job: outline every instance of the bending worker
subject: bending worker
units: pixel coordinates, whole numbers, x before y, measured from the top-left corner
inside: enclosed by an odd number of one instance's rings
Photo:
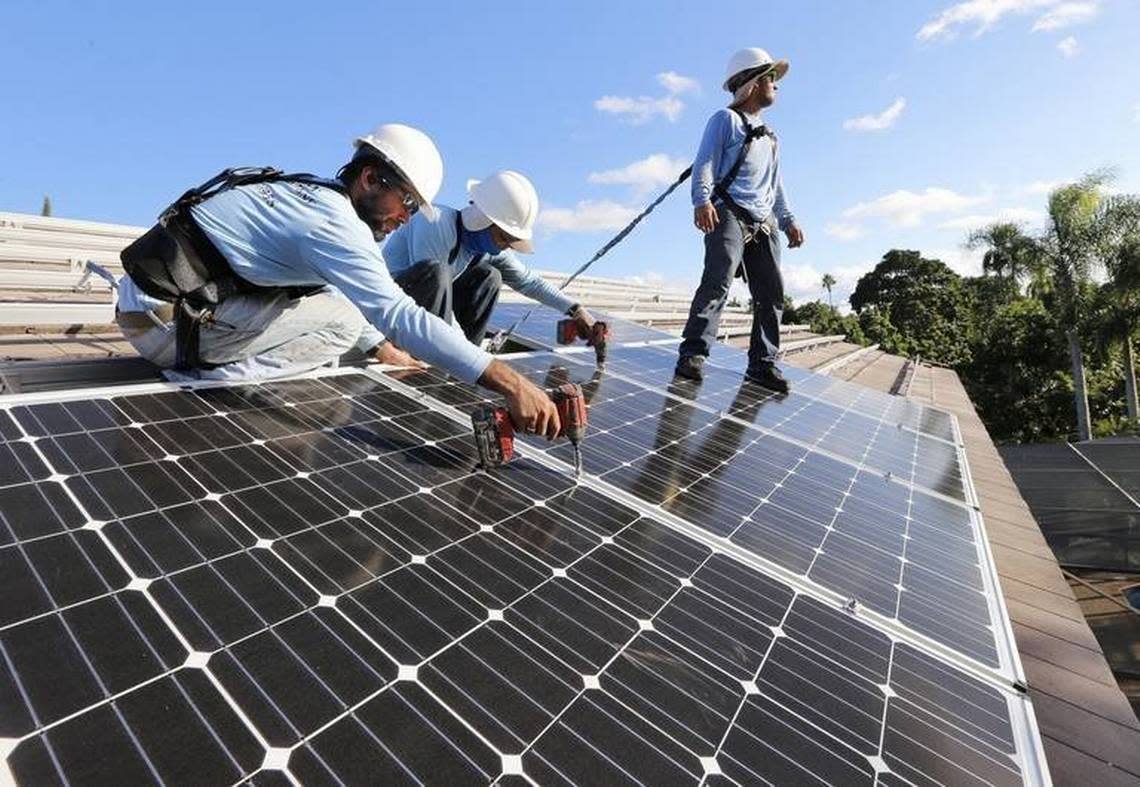
[[[745,378],[772,390],[786,393],[789,385],[776,367],[784,293],[780,266],[780,241],[777,228],[787,235],[789,248],[799,247],[805,240],[786,199],[774,135],[763,125],[762,110],[775,103],[777,84],[789,68],[786,60],[774,61],[764,49],[750,48],[739,51],[730,58],[724,88],[734,96],[728,108],[717,111],[708,122],[692,169],[692,195],[695,225],[705,236],[704,270],[682,336],[676,375],[695,380],[702,379],[702,366],[716,340],[719,322],[731,285],[741,266],[752,297],[752,324]]]
[[[369,345],[378,359],[406,362],[408,355],[387,346],[386,336],[415,355],[468,382],[477,382],[505,396],[516,427],[553,437],[559,428],[557,411],[547,395],[500,360],[469,344],[460,332],[415,304],[392,280],[376,242],[421,210],[428,214],[442,180],[442,160],[433,142],[419,130],[391,123],[357,139],[354,155],[333,180],[268,170],[229,170],[177,200],[154,227],[121,254],[128,275],[120,283],[117,320],[140,354],[163,367],[175,366],[184,374],[211,379],[266,378],[315,368],[358,344]]]
[[[468,191],[472,202],[461,210],[434,205],[434,216],[423,210],[389,237],[383,248],[384,257],[397,284],[421,306],[445,320],[457,322],[470,342],[480,344],[504,282],[525,296],[572,317],[577,322],[581,335],[588,335],[594,321],[588,312],[531,270],[512,252],[533,253],[533,228],[538,211],[537,193],[528,179],[515,171],[507,170],[494,173],[482,181],[468,181]]]

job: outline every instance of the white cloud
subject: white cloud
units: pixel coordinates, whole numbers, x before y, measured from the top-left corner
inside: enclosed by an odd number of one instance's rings
[[[670,122],[675,122],[684,108],[684,102],[670,95],[659,98],[645,96],[637,97],[604,96],[594,102],[594,107],[600,111],[616,115],[632,125],[642,125],[657,115],[665,116]]]
[[[824,233],[829,236],[844,241],[854,240],[862,237],[865,233],[864,228],[857,224],[839,222],[832,222],[824,226]]]
[[[971,250],[961,246],[950,247],[923,249],[922,256],[928,259],[937,259],[942,261],[955,272],[962,276],[981,276],[983,271],[982,262],[984,250]]]
[[[785,291],[797,305],[811,301],[820,300],[826,303],[827,295],[822,285],[823,274],[829,273],[837,280],[832,289],[832,301],[838,308],[842,309],[859,278],[874,267],[873,263],[864,265],[830,266],[825,270],[821,270],[811,263],[784,262],[781,267]]]
[[[693,78],[684,76],[672,71],[668,71],[657,74],[657,82],[671,95],[675,95],[690,92],[699,92],[699,84],[697,80]]]
[[[898,190],[869,202],[859,203],[845,210],[841,216],[845,219],[856,221],[869,218],[882,218],[894,227],[918,227],[928,214],[955,213],[989,201],[987,196],[965,196],[944,188],[929,187],[920,192]]]
[[[552,233],[559,232],[589,232],[621,229],[639,213],[638,209],[625,206],[609,200],[596,201],[587,200],[579,202],[574,208],[549,207],[540,212],[537,223],[540,228]]]
[[[1064,180],[1037,180],[1029,183],[1020,188],[1020,192],[1029,195],[1046,195],[1068,182]]]
[[[1082,0],[1078,2],[1063,2],[1059,0],[967,0],[946,8],[919,29],[915,36],[921,41],[956,38],[960,28],[973,26],[975,37],[988,32],[1004,17],[1012,15],[1025,15],[1043,12],[1033,24],[1032,30],[1056,30],[1089,19],[1098,12],[1100,0]]]
[[[1098,0],[1088,0],[1083,2],[1064,2],[1052,8],[1036,20],[1032,28],[1033,31],[1050,31],[1062,29],[1091,19],[1098,11]]]
[[[1074,57],[1079,51],[1079,46],[1075,37],[1069,36],[1058,43],[1057,48],[1066,59]]]
[[[590,173],[587,180],[591,183],[609,185],[630,185],[638,196],[643,195],[657,188],[666,186],[674,182],[680,172],[691,164],[688,160],[672,157],[659,152],[620,168]]]
[[[595,101],[594,106],[597,110],[616,115],[624,121],[632,125],[641,125],[660,115],[674,123],[679,117],[685,105],[678,95],[699,90],[699,84],[695,79],[681,75],[673,71],[657,73],[657,81],[666,91],[666,95],[658,97],[646,96],[631,97],[607,95]]]
[[[1044,219],[1044,215],[1042,211],[1024,207],[1011,207],[989,214],[971,214],[950,219],[937,225],[938,229],[969,231],[995,223],[1002,222],[1033,224],[1041,223]]]
[[[859,131],[861,132],[885,130],[893,126],[901,114],[906,105],[906,100],[900,97],[881,113],[874,115],[870,114],[845,120],[842,127],[846,130]]]

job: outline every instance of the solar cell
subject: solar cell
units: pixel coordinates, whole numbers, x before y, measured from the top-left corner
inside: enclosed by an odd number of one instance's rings
[[[0,408],[0,436],[21,469],[1,487],[0,752],[17,783],[69,782],[282,783],[287,775],[304,783],[391,781],[486,783],[524,778],[541,783],[760,781],[1023,783],[1042,779],[1027,699],[977,673],[971,674],[751,565],[719,546],[621,501],[593,482],[580,485],[553,463],[524,458],[492,474],[476,470],[466,430],[425,399],[406,395],[367,375],[350,374],[260,385],[121,395]],[[426,373],[402,374],[403,382],[430,381],[456,401],[469,401],[473,393]]]

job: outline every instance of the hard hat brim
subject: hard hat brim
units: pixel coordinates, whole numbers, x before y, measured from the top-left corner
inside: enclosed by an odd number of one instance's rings
[[[786,74],[790,67],[789,61],[784,59],[773,61],[770,65],[769,71],[775,71],[775,81],[781,80]],[[729,84],[742,72],[738,71],[725,80],[722,86],[724,90],[731,92]],[[741,71],[747,71],[752,69],[744,69]]]

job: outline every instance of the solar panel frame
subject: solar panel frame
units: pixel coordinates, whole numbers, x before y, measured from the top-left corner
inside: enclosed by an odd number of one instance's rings
[[[1025,776],[1028,780],[1045,783],[1048,775],[1039,751],[1039,746],[1035,746],[1035,722],[1027,701],[1019,700],[1003,688],[1006,693],[1015,734],[1019,741],[1019,750],[1025,753],[1024,759],[1026,767]],[[160,393],[182,389],[201,390],[213,388],[230,388],[223,384],[207,384],[176,388],[165,384],[151,384],[110,389],[95,389],[77,392],[26,395],[9,399],[0,410],[0,414],[14,406],[44,402],[81,401],[98,398],[105,395],[117,397],[137,393]],[[462,413],[433,404],[431,409],[436,412],[445,412],[459,424],[463,424],[466,418]],[[321,379],[339,376],[339,373],[319,372],[306,376],[301,379]],[[535,461],[548,461],[552,467],[565,470],[564,464],[548,458],[531,457]],[[391,381],[379,374],[379,370],[368,370],[367,374],[391,386]],[[637,511],[646,508],[634,498],[629,502],[638,502]],[[993,683],[992,676],[984,676],[987,682]],[[683,519],[674,524],[685,525]],[[180,688],[184,695],[188,689]],[[400,391],[401,385],[394,388]],[[812,597],[819,595],[808,593]]]

